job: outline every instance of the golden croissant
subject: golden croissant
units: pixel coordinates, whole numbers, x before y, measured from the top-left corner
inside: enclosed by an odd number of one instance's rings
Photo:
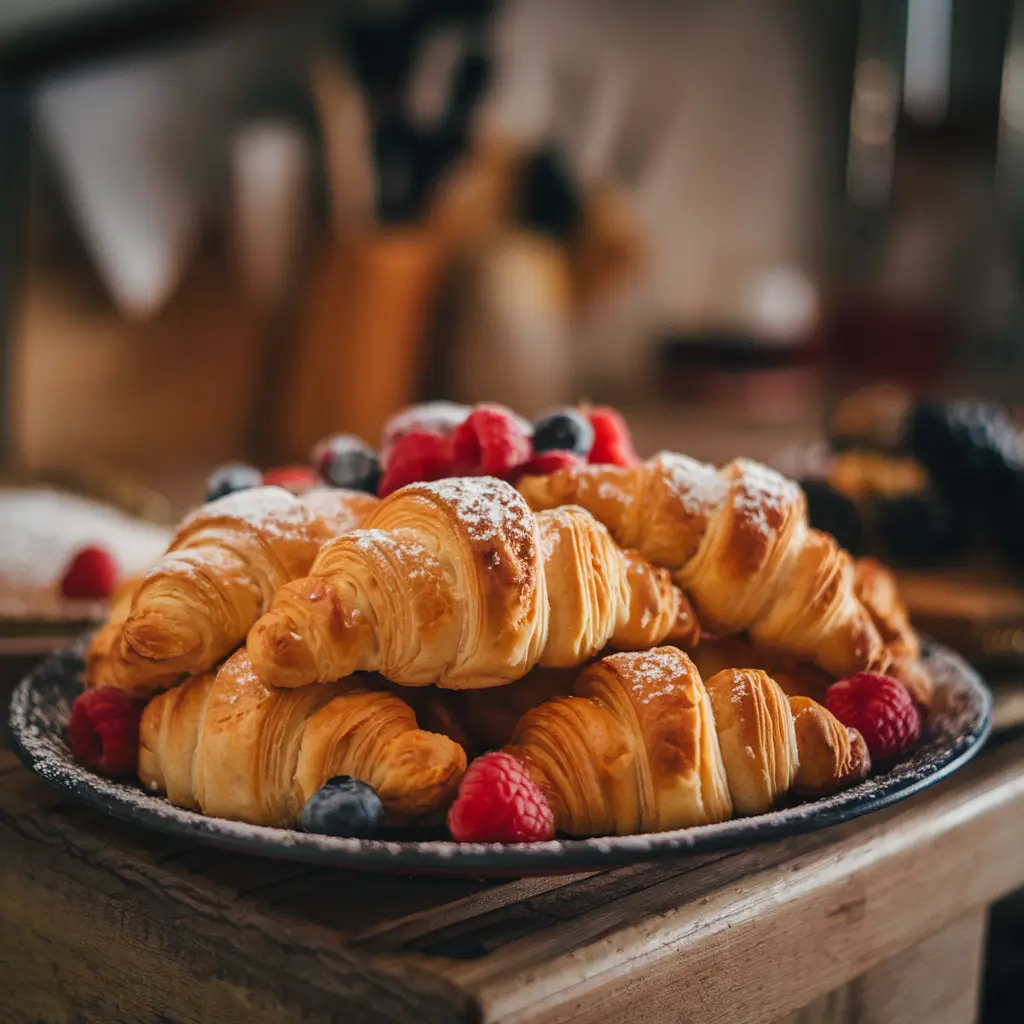
[[[253,622],[268,608],[279,586],[306,573],[323,542],[358,525],[378,501],[370,495],[346,490],[314,491],[300,499],[277,487],[260,487],[230,495],[198,508],[178,529],[166,553],[137,585],[118,637],[115,629],[102,632],[103,662],[93,660],[97,670],[102,668],[104,685],[113,685],[139,695],[148,695],[184,677],[209,670],[240,645]]]
[[[816,713],[806,718],[801,704],[794,707],[775,682],[761,670],[729,669],[704,682],[690,658],[676,648],[664,647],[649,651],[609,655],[582,671],[571,696],[552,699],[525,713],[504,751],[520,759],[551,807],[557,831],[573,835],[631,834],[722,822],[734,814],[763,814],[789,792],[831,792],[865,777],[868,769],[865,747],[852,748],[855,738],[824,708],[809,700]]]
[[[656,564],[668,567],[691,600],[703,626],[712,634],[750,633],[754,641],[809,658],[838,678],[871,668],[883,669],[889,657],[874,620],[855,593],[853,561],[829,535],[809,528],[805,498],[797,484],[751,460],[737,459],[720,470],[682,455],[664,452],[636,468],[587,465],[560,470],[548,476],[525,477],[518,486],[533,509],[545,509],[568,503],[580,504],[607,526],[618,543]]]
[[[684,646],[697,641],[700,629],[684,596],[670,581],[668,573],[617,547],[606,528],[581,508],[566,507],[534,515],[513,487],[495,478],[479,477],[410,485],[385,498],[361,528],[324,545],[308,576],[281,587],[268,613],[249,631],[248,646],[256,671],[268,684],[292,687],[339,678],[356,671],[376,671],[396,683],[463,689],[501,685],[523,677],[533,666],[564,667],[582,664],[610,645],[618,649],[645,648],[669,639]]]
[[[399,824],[439,815],[450,803],[466,766],[465,751],[448,737],[420,730],[411,707],[392,692],[364,688],[357,677],[322,686],[289,691],[266,688],[256,677],[245,649],[236,652],[216,673],[201,674],[154,698],[145,708],[140,728],[138,777],[150,791],[165,792],[171,803],[212,815],[255,824],[282,827],[295,826],[309,797],[331,777],[348,774],[374,786],[383,804],[387,824]]]

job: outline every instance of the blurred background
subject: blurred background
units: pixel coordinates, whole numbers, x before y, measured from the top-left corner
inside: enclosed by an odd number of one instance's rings
[[[1024,0],[406,0],[294,3],[248,0],[3,0],[0,12],[0,447],[5,474],[20,479],[84,470],[133,481],[177,510],[199,499],[209,470],[233,458],[267,466],[306,461],[312,444],[331,432],[355,432],[376,446],[385,421],[407,404],[436,399],[506,402],[527,417],[585,399],[622,408],[642,456],[667,447],[718,462],[745,453],[807,478],[812,517],[850,546],[928,569],[900,579],[917,623],[946,622],[945,637],[979,661],[1002,662],[1019,680],[1024,652],[1023,446],[1014,426],[1024,394]],[[987,1020],[1019,1020],[1024,913],[1010,901],[994,915]],[[971,396],[997,401],[1001,412],[947,416],[908,453],[891,429],[917,401]],[[997,462],[996,519],[956,499],[975,477],[942,471],[964,438]],[[977,522],[998,525],[995,554],[962,543]]]

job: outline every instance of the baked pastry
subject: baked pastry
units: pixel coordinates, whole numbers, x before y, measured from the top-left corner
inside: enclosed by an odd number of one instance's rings
[[[792,714],[799,757],[798,767],[792,785],[793,792],[805,796],[818,796],[830,794],[864,779],[870,770],[870,756],[864,739],[857,730],[843,726],[825,707],[807,697],[789,697],[789,703]]]
[[[526,713],[505,750],[521,760],[553,809],[556,830],[573,835],[629,834],[686,827],[723,821],[732,814],[732,803],[708,693],[691,659],[677,648],[663,647],[651,651],[607,656],[583,671],[574,688],[574,696],[553,699]]]
[[[622,546],[636,549],[643,558],[673,570],[674,578],[690,598],[704,628],[713,635],[748,631],[755,641],[808,658],[837,677],[884,666],[888,657],[873,619],[855,595],[852,558],[828,535],[808,528],[805,498],[796,484],[763,465],[739,458],[720,470],[679,454],[663,453],[639,466],[627,468],[591,464],[562,469],[548,476],[525,477],[518,486],[533,509],[545,509],[568,503],[579,504],[604,523]]]
[[[767,812],[790,790],[796,776],[799,759],[794,723],[788,699],[776,682],[760,669],[733,669],[723,670],[707,680],[706,686],[714,713],[714,720],[735,812],[743,816]]]
[[[166,553],[141,580],[122,628],[121,643],[111,638],[106,683],[145,696],[171,681],[209,670],[240,645],[253,622],[267,609],[279,586],[306,573],[324,541],[358,525],[378,500],[361,492],[340,490],[314,491],[300,499],[277,487],[260,487],[232,494],[201,507],[181,524]]]
[[[687,602],[662,570],[618,549],[607,529],[583,509],[568,507],[533,515],[514,487],[491,476],[410,485],[386,497],[364,525],[323,547],[308,576],[281,587],[269,612],[251,629],[247,645],[258,674],[270,685],[294,687],[339,678],[356,671],[376,671],[397,683],[463,689],[501,685],[524,676],[533,666],[562,667],[580,665],[607,647],[649,647],[668,639],[683,645],[695,643],[700,629]]]
[[[571,695],[549,700],[524,714],[503,752],[519,760],[550,807],[556,831],[578,836],[648,832],[724,821],[733,814],[763,814],[791,794],[832,793],[865,777],[870,763],[862,737],[841,725],[827,709],[806,698],[788,699],[774,680],[760,670],[728,669],[703,682],[694,662],[677,648],[663,647],[656,650],[609,655],[582,671]]]
[[[258,681],[244,648],[233,655],[217,672],[199,675],[153,699],[144,710],[140,730],[138,777],[149,790],[164,792],[172,803],[208,814],[255,824],[284,827],[297,825],[306,800],[333,776],[349,775],[373,785],[383,803],[387,823],[399,824],[440,814],[451,800],[467,764],[463,749],[447,737],[419,729],[412,709],[392,691],[364,688],[357,677],[303,690],[272,690]]]

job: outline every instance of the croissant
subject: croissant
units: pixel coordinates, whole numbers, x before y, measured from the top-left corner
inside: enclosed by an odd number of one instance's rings
[[[860,735],[842,726],[827,709],[806,698],[788,699],[769,676],[760,670],[730,669],[714,675],[705,685],[690,657],[674,648],[610,655],[583,670],[571,696],[553,698],[525,713],[504,751],[520,759],[552,809],[557,831],[573,835],[628,834],[721,822],[733,813],[756,814],[768,811],[789,793],[813,795],[833,792],[865,777],[871,763]]]
[[[607,656],[583,671],[571,696],[551,700],[524,714],[505,750],[521,760],[551,805],[557,830],[573,835],[634,834],[724,821],[732,814],[732,802],[708,693],[691,659],[677,648],[663,647],[651,651]]]
[[[871,768],[870,755],[862,735],[857,730],[843,726],[825,707],[807,697],[789,697],[799,755],[799,764],[792,786],[793,792],[801,795],[816,796],[829,794],[864,779]]]
[[[809,658],[837,677],[885,665],[887,654],[875,623],[855,594],[853,562],[828,534],[808,528],[805,496],[797,485],[763,465],[739,458],[720,470],[682,455],[663,453],[633,469],[593,464],[564,469],[548,476],[527,476],[518,485],[532,508],[545,509],[568,503],[580,504],[606,525],[621,546],[636,549],[643,558],[673,570],[675,580],[690,598],[703,625],[712,635],[749,631],[755,641]]]
[[[609,645],[616,648],[649,647],[668,639],[685,646],[696,642],[700,629],[688,603],[663,570],[617,548],[607,529],[581,508],[566,507],[533,515],[515,488],[495,478],[477,477],[411,485],[389,495],[360,529],[338,538],[323,547],[307,577],[281,587],[268,613],[251,629],[247,645],[258,674],[269,684],[294,687],[341,677],[356,671],[375,671],[398,683],[461,689],[501,685],[524,676],[533,666],[569,667],[589,660]]]
[[[412,709],[393,692],[363,688],[357,678],[296,690],[269,689],[255,676],[247,652],[242,648],[215,672],[198,675],[153,699],[145,708],[140,728],[138,777],[149,790],[166,793],[171,803],[212,815],[255,824],[283,827],[295,826],[307,799],[331,777],[347,774],[372,784],[383,802],[386,823],[399,824],[441,813],[451,800],[467,764],[463,749],[447,737],[419,729]]]
[[[261,487],[233,494],[198,508],[178,529],[167,551],[136,588],[131,607],[123,623],[120,641],[112,633],[106,668],[110,683],[143,696],[186,676],[209,670],[242,643],[250,626],[269,606],[273,595],[283,583],[306,574],[323,542],[357,525],[378,502],[371,495],[345,490],[315,491],[299,499],[278,487]]]

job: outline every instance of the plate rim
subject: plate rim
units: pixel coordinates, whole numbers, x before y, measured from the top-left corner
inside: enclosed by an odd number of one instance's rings
[[[818,830],[882,810],[946,778],[973,758],[982,748],[991,731],[993,696],[975,669],[951,649],[927,640],[927,658],[939,656],[952,664],[964,690],[971,692],[976,710],[970,727],[945,748],[938,750],[917,774],[907,774],[914,761],[903,762],[884,773],[838,794],[748,817],[733,818],[721,823],[639,835],[564,839],[528,844],[474,844],[443,840],[350,839],[236,822],[172,806],[165,798],[147,793],[137,784],[108,779],[77,766],[68,756],[54,757],[52,730],[42,738],[31,720],[32,698],[47,675],[56,670],[69,683],[61,659],[80,658],[88,635],[46,657],[17,685],[12,696],[8,724],[14,752],[25,767],[42,780],[101,813],[138,827],[250,855],[383,873],[489,875],[553,874],[616,867],[677,855],[717,852]]]

